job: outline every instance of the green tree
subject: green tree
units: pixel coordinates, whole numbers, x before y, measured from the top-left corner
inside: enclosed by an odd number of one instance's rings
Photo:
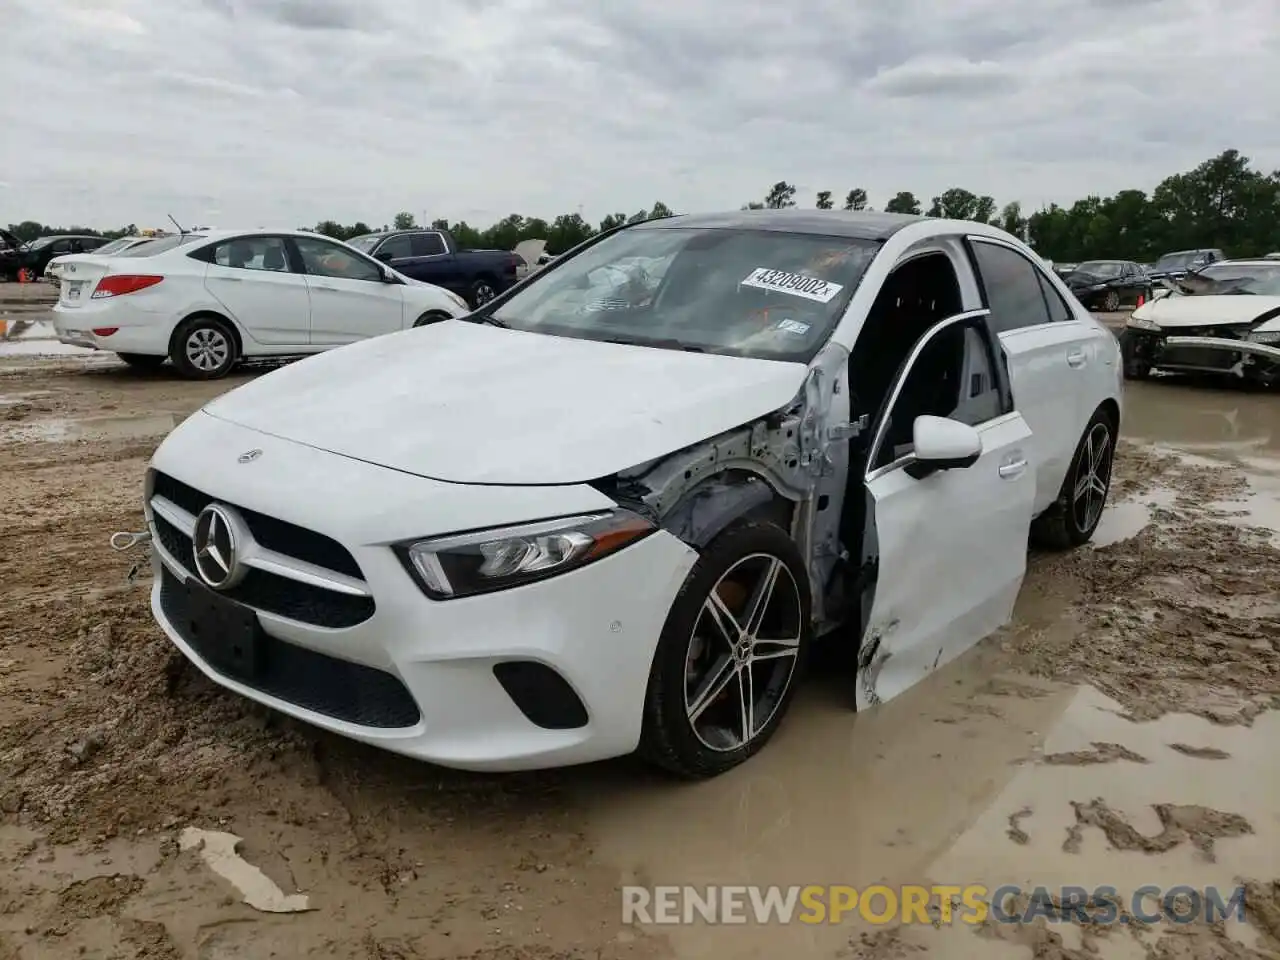
[[[911,191],[901,191],[891,198],[885,206],[885,211],[891,213],[920,215],[921,211],[920,203]]]
[[[868,196],[866,192],[863,188],[854,188],[848,192],[846,196],[843,209],[850,211],[860,211],[866,208],[868,200]]]
[[[627,223],[627,215],[619,212],[607,215],[602,219],[599,228],[600,232],[606,232]]]
[[[1007,204],[1000,213],[999,226],[1008,233],[1020,238],[1024,236],[1027,222],[1021,213],[1021,206],[1016,200]]]
[[[832,191],[827,190],[817,192],[816,203],[816,209],[829,210],[833,208]]]
[[[663,202],[657,201],[653,206],[649,213],[649,219],[663,219],[675,216],[674,212]]]
[[[394,228],[398,230],[403,230],[412,229],[417,226],[414,214],[406,211],[401,211],[394,216],[393,221]]]
[[[765,203],[758,201],[751,201],[741,207],[740,210],[758,210],[765,209]]]
[[[779,181],[773,185],[765,197],[764,206],[771,209],[778,209],[794,207],[795,203],[794,197],[797,191],[795,186],[785,181]]]

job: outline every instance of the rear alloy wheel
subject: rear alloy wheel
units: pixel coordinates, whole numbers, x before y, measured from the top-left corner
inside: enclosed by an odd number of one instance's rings
[[[1067,549],[1082,545],[1091,539],[1100,521],[1108,498],[1114,458],[1114,428],[1108,415],[1100,409],[1090,422],[1078,446],[1058,499],[1050,509],[1032,524],[1033,537],[1037,544],[1054,549]]]
[[[166,356],[135,354],[131,353],[117,353],[118,357],[132,368],[142,371],[156,371],[168,360]]]
[[[227,324],[218,318],[210,317],[194,317],[183,322],[175,333],[171,346],[171,358],[178,371],[186,378],[208,380],[223,377],[231,370],[237,359],[237,350],[235,338]]]
[[[1104,312],[1115,312],[1119,311],[1121,302],[1119,293],[1113,289],[1107,293],[1104,299],[1103,304]]]
[[[808,582],[798,549],[787,533],[769,523],[744,522],[735,524],[710,543],[692,569],[664,625],[650,680],[640,751],[647,759],[686,778],[703,778],[718,775],[752,757],[773,735],[787,710],[807,654],[810,631]]]
[[[489,281],[483,280],[478,280],[472,286],[470,292],[470,302],[473,308],[477,308],[493,299],[497,296],[497,290]]]

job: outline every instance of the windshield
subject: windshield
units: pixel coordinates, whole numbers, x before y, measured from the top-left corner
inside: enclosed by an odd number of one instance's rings
[[[1183,286],[1195,295],[1233,295],[1240,294],[1251,295],[1280,296],[1280,262],[1272,264],[1236,264],[1224,263],[1208,266],[1183,282]]]
[[[849,238],[765,231],[658,226],[625,229],[535,275],[536,279],[495,310],[493,316],[512,328],[551,335],[685,349],[743,357],[808,362],[827,339],[879,248],[879,242]]]
[[[1200,251],[1185,251],[1163,255],[1155,265],[1155,269],[1160,270],[1180,269],[1188,266],[1198,258]]]
[[[34,240],[28,245],[28,249],[32,251],[39,250],[53,242],[54,237],[45,237]]]
[[[1076,272],[1089,274],[1101,277],[1115,277],[1120,275],[1122,270],[1122,263],[1113,261],[1092,261],[1079,264],[1075,269]]]
[[[366,254],[372,251],[372,250],[382,238],[378,233],[356,237],[346,241],[348,245]]]
[[[148,257],[174,249],[189,242],[204,239],[202,234],[187,233],[145,241],[116,254],[120,257],[137,258]]]

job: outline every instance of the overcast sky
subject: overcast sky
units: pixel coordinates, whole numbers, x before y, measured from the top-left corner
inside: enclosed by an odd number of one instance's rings
[[[634,212],[660,199],[678,211],[736,208],[782,178],[797,184],[803,206],[821,189],[866,188],[875,207],[903,188],[925,201],[952,184],[1029,207],[1132,186],[1146,188],[1231,146],[1268,170],[1280,165],[1280,0],[475,0],[0,0],[0,223],[32,219],[59,224],[159,226],[170,211],[181,220],[228,226],[301,225],[328,218],[381,224],[399,210],[485,225],[511,212],[548,217],[579,209],[594,223],[611,211]]]

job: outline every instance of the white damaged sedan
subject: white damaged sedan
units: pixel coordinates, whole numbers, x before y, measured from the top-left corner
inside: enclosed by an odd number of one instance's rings
[[[1153,370],[1187,373],[1223,374],[1264,385],[1280,383],[1280,262],[1271,259],[1219,261],[1179,279],[1167,294],[1152,300],[1132,312],[1121,337],[1127,378],[1146,379]]]
[[[1119,345],[1026,246],[990,225],[861,212],[751,211],[635,223],[592,239],[469,316],[344,347],[268,374],[215,400],[168,435],[148,470],[145,505],[156,566],[153,612],[175,645],[217,684],[319,727],[416,758],[459,768],[513,770],[586,762],[636,752],[685,777],[713,776],[745,760],[766,743],[782,721],[814,640],[857,646],[856,702],[861,709],[895,696],[1008,621],[1024,574],[1028,535],[1063,549],[1090,539],[1106,501],[1121,410]]]

